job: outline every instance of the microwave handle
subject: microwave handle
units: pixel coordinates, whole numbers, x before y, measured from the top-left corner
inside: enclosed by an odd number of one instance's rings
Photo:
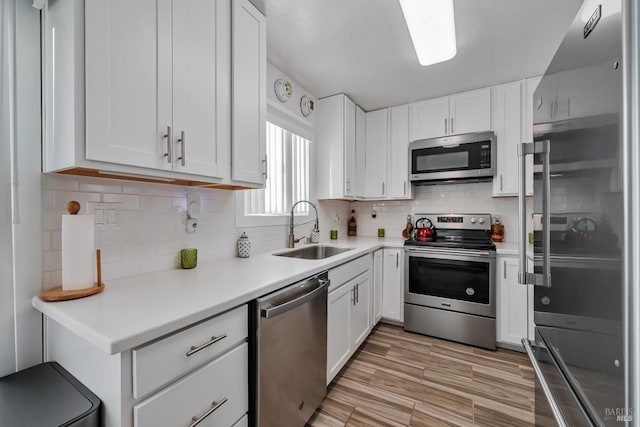
[[[550,201],[551,197],[550,190],[550,140],[545,140],[532,143],[522,143],[518,145],[518,156],[520,161],[519,168],[519,186],[518,197],[519,219],[519,240],[518,244],[519,260],[519,264],[518,283],[525,285],[531,284],[538,286],[551,287],[550,262]],[[528,241],[526,227],[527,218],[526,211],[526,155],[543,154],[543,193],[542,198],[543,202],[542,223],[543,274],[537,274],[527,271],[527,265],[526,246]]]

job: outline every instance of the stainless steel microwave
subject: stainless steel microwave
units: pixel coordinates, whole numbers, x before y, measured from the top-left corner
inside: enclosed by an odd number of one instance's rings
[[[443,181],[488,181],[492,179],[495,171],[496,145],[496,140],[494,132],[481,132],[415,141],[410,144],[410,181],[416,184]]]

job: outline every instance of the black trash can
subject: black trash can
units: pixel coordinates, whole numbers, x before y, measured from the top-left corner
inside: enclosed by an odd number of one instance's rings
[[[4,377],[0,379],[0,427],[53,427],[62,426],[85,427],[100,427],[99,409],[102,402],[87,388],[56,362],[46,362]]]

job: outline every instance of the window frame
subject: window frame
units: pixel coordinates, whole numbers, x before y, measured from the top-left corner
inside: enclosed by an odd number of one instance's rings
[[[282,215],[245,215],[245,191],[251,190],[239,190],[234,192],[235,202],[235,219],[236,227],[284,226],[282,225],[288,225],[290,214]],[[309,140],[312,147],[314,143],[315,137],[314,128],[303,122],[288,111],[277,109],[268,104],[267,107],[267,121]],[[309,198],[315,193],[312,188],[313,180],[312,175],[315,150],[310,147],[309,154]],[[306,220],[311,219],[312,213],[310,208],[307,214],[295,214],[295,218],[302,220]]]

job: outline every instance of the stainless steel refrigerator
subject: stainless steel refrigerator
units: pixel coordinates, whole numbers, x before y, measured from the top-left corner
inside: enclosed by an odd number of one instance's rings
[[[520,193],[521,240],[519,282],[534,286],[535,340],[522,339],[536,372],[535,418],[538,426],[607,426],[638,425],[640,414],[635,403],[638,398],[637,347],[638,319],[638,229],[638,172],[637,103],[638,91],[637,2],[633,0],[586,0],[576,16],[534,94],[534,143],[519,146],[521,166]],[[528,156],[533,156],[534,192],[532,217],[527,218],[524,175]],[[532,218],[534,239],[532,250],[526,246],[525,222]]]

